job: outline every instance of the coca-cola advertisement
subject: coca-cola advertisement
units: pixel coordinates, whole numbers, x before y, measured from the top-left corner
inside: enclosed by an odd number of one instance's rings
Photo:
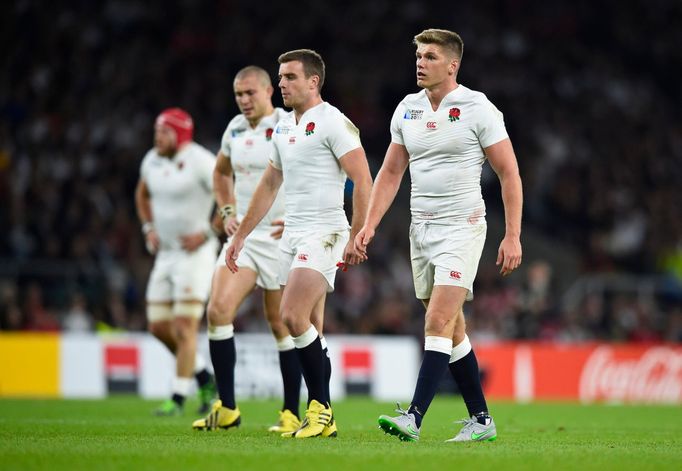
[[[528,343],[511,342],[478,346],[476,350],[481,367],[486,373],[485,389],[490,397],[516,400],[521,402],[535,400],[578,400],[583,402],[630,403],[658,403],[675,404],[682,403],[682,346],[670,344],[654,344],[650,345],[593,343],[576,344]]]

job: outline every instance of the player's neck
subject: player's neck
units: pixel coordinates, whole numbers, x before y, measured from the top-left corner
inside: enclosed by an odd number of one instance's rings
[[[273,114],[274,112],[274,108],[271,104],[265,111],[262,115],[257,118],[252,120],[248,120],[249,126],[253,129],[255,129],[264,118],[269,116]]]
[[[190,142],[184,142],[184,143],[174,149],[175,150],[168,154],[158,154],[162,157],[167,158],[171,160],[177,156],[179,154],[188,146]]]
[[[294,107],[295,118],[297,125],[304,113],[310,109],[318,105],[323,102],[320,95],[316,95],[316,96],[310,99],[303,104],[299,106]]]
[[[426,94],[431,104],[433,111],[437,110],[444,97],[455,89],[460,85],[454,80],[443,82],[431,88],[425,89]]]

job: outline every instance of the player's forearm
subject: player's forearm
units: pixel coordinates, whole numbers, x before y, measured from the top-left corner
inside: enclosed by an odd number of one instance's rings
[[[368,173],[366,176],[358,181],[354,181],[353,196],[353,210],[351,226],[351,240],[358,233],[365,223],[372,189],[372,181],[371,177]]]
[[[135,194],[135,201],[137,214],[141,224],[144,224],[152,221],[152,216],[151,205],[149,197],[146,193],[143,188],[138,185]]]
[[[213,191],[215,200],[219,208],[227,204],[235,204],[234,187],[234,182],[232,177],[230,174],[229,176],[217,171],[214,171],[213,176]]]
[[[370,195],[365,225],[374,229],[378,226],[383,217],[392,203],[398,191],[403,174],[398,175],[383,168],[382,168],[378,174]]]
[[[521,229],[523,199],[522,184],[518,171],[512,171],[500,176],[502,200],[504,205],[506,236],[516,237],[520,237]]]

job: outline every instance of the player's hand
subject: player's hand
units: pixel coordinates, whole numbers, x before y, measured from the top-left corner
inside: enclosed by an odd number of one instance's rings
[[[152,255],[156,254],[159,248],[160,244],[160,239],[158,235],[155,230],[150,230],[145,236],[145,243],[147,251]]]
[[[344,263],[343,271],[346,271],[348,266],[357,265],[365,261],[366,257],[364,256],[356,250],[354,240],[349,240],[344,250],[343,257],[343,265]]]
[[[228,237],[230,237],[235,234],[237,230],[239,227],[239,223],[236,217],[229,217],[224,221],[223,225],[225,232]]]
[[[189,252],[193,252],[206,242],[207,238],[206,234],[203,232],[198,232],[196,233],[180,236],[181,248]]]
[[[236,237],[234,237],[231,242],[226,251],[225,260],[227,266],[229,270],[233,273],[237,273],[238,269],[236,262],[243,247],[244,243],[244,239]]]
[[[522,250],[519,237],[515,237],[505,236],[500,245],[498,251],[498,255],[496,263],[497,267],[501,265],[500,273],[504,276],[507,276],[521,264],[522,258]]]
[[[277,219],[272,221],[271,225],[276,227],[275,228],[270,234],[274,239],[281,239],[284,229],[284,220],[280,219]]]
[[[375,233],[374,229],[367,226],[364,226],[358,233],[354,239],[354,247],[356,252],[363,257],[363,261],[367,259],[367,247],[368,245],[374,237]]]

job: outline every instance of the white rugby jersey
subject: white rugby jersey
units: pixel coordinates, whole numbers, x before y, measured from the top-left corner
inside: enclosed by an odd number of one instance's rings
[[[392,142],[405,146],[409,154],[409,164],[411,180],[411,212],[413,221],[428,220],[435,222],[481,224],[485,222],[485,205],[482,197],[480,181],[485,155],[483,149],[508,137],[501,112],[482,93],[474,91],[460,84],[457,88],[445,96],[436,111],[432,110],[431,104],[424,90],[414,94],[407,95],[395,110],[391,123]]]
[[[246,213],[253,195],[263,173],[269,164],[270,157],[272,152],[272,139],[277,122],[288,113],[282,109],[276,108],[271,115],[263,117],[255,128],[251,127],[248,121],[242,114],[238,115],[230,121],[222,138],[221,150],[223,154],[231,159],[231,163],[235,176],[235,192],[237,217],[240,222]],[[268,212],[254,230],[273,232],[272,221],[284,218],[284,192],[280,191]]]
[[[343,206],[346,175],[337,159],[361,146],[359,131],[348,118],[335,107],[325,101],[304,112],[296,125],[294,112],[291,112],[278,123],[273,139],[274,143],[271,161],[274,166],[283,171],[283,182],[286,209],[285,225],[292,230],[305,230],[321,228],[333,230],[343,230],[349,227]]]
[[[148,151],[141,164],[141,177],[149,188],[153,224],[161,242],[161,250],[181,250],[180,236],[209,230],[214,201],[212,191],[212,175],[215,164],[215,155],[192,141],[172,158],[159,156],[155,149]]]

